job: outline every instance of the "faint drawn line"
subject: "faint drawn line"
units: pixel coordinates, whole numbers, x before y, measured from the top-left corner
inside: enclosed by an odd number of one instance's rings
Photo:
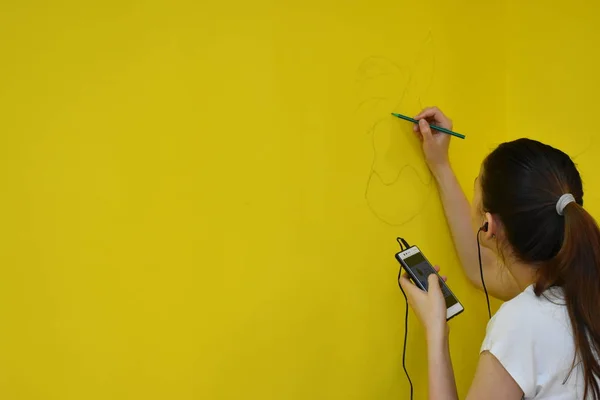
[[[378,77],[388,75],[392,75],[394,72],[386,72],[382,73],[372,76],[360,77],[361,70],[367,69],[366,64],[371,61],[378,59],[388,63],[395,67],[397,70],[401,71],[402,67],[393,61],[386,57],[377,55],[373,55],[368,57],[362,61],[357,70],[357,77],[355,83],[362,82],[368,80],[374,79]]]
[[[430,196],[429,195],[432,189],[432,178],[431,173],[427,171],[428,179],[423,179],[414,166],[407,164],[402,166],[391,180],[386,181],[380,173],[376,170],[376,166],[378,158],[377,153],[375,133],[378,125],[389,117],[387,111],[367,130],[367,134],[372,134],[371,143],[373,154],[373,160],[372,160],[364,194],[365,201],[374,216],[384,223],[391,226],[401,226],[411,221],[420,214],[428,203]],[[374,177],[385,187],[390,187],[397,183],[402,175],[407,169],[412,170],[421,184],[426,188],[426,196],[420,207],[408,217],[399,222],[393,222],[382,216],[371,202],[369,198],[369,193]],[[401,73],[405,68],[384,56],[375,55],[368,57],[362,61],[357,70],[356,84],[400,72]],[[376,71],[385,69],[378,66],[372,67],[368,64],[374,62],[381,61],[388,66],[391,66],[397,71],[376,73],[374,76],[360,76],[368,73],[369,67]],[[413,82],[415,71],[409,69],[409,74],[408,79],[396,104],[395,110],[403,103],[408,90]],[[361,101],[354,112],[357,113],[368,103],[375,101],[381,103],[391,99],[388,97],[380,97],[374,96]],[[433,76],[435,72],[435,57],[432,57],[432,62],[431,73],[425,91],[428,92],[433,81]],[[429,32],[424,42],[426,44],[433,41],[432,32]],[[422,107],[421,97],[421,93],[418,94],[418,102]],[[399,206],[401,206],[402,199],[398,199]]]

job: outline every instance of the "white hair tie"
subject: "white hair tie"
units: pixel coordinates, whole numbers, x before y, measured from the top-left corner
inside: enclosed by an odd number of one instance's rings
[[[562,216],[564,215],[564,209],[569,203],[574,202],[575,202],[575,199],[573,195],[569,193],[566,193],[561,196],[558,200],[556,204],[556,210],[559,215]]]

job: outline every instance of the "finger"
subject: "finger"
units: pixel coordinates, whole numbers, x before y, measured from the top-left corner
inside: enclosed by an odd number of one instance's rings
[[[439,115],[443,115],[440,110],[436,107],[428,107],[424,109],[423,109],[418,115],[413,118],[419,120],[417,119],[430,118],[435,117]]]
[[[436,265],[437,266],[434,266],[435,271],[438,272],[440,271],[440,267]]]
[[[441,294],[441,290],[439,282],[439,279],[437,274],[430,274],[428,278],[428,292],[436,295]]]
[[[448,276],[441,276],[442,280],[445,282],[446,282],[448,278],[446,277]]]
[[[424,294],[422,290],[410,281],[407,275],[403,274],[399,279],[400,285],[405,292],[408,298],[411,299],[420,294]]]
[[[419,128],[422,135],[424,141],[428,141],[432,139],[432,133],[428,122],[424,119],[420,119],[419,122]]]
[[[427,119],[429,122],[451,130],[452,125],[452,121],[437,107],[431,107],[424,109],[421,113],[414,117],[414,119]]]
[[[403,290],[407,291],[410,286],[414,286],[412,282],[409,279],[407,274],[405,273],[401,275],[401,276],[399,279],[399,283]]]
[[[422,136],[421,132],[419,131],[419,127],[418,123],[416,124],[414,124],[412,129],[415,136],[421,140],[423,139]]]

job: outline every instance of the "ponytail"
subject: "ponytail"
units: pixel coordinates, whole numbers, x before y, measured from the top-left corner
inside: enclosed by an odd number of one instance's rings
[[[572,327],[575,347],[575,356],[570,372],[581,362],[584,380],[584,399],[591,393],[593,399],[600,400],[600,388],[598,379],[600,378],[600,364],[598,360],[600,349],[600,230],[596,222],[590,214],[579,204],[571,202],[564,209],[564,235],[560,249],[554,258],[538,270],[538,276],[534,290],[538,297],[547,289],[554,286],[559,286],[563,288],[566,305]]]

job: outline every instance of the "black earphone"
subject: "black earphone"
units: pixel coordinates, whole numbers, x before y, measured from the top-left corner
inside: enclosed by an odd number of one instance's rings
[[[481,231],[486,232],[488,231],[488,226],[489,226],[488,222],[485,222],[480,229]]]

